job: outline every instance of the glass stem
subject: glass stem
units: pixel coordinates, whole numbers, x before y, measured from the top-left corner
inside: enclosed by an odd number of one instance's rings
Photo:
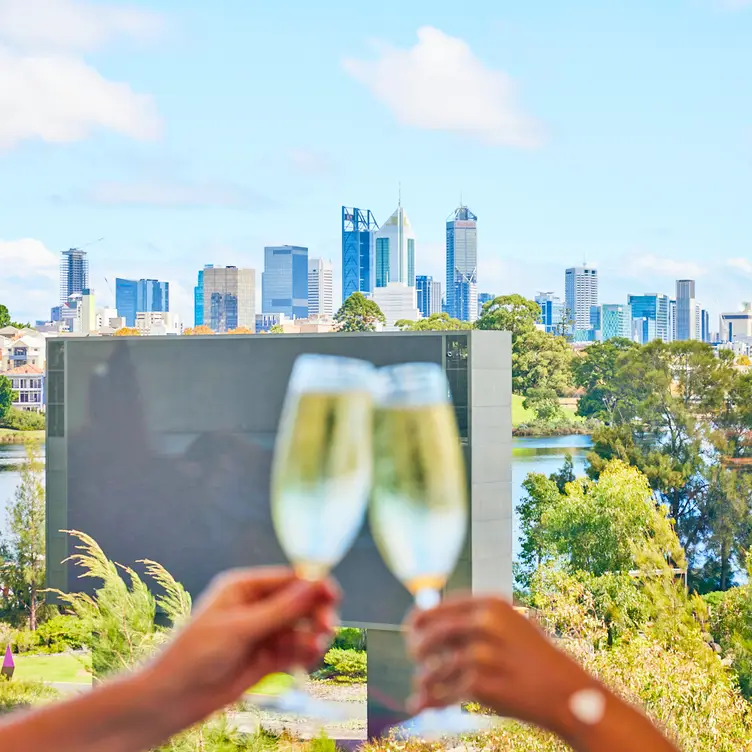
[[[292,669],[293,685],[293,690],[302,693],[306,693],[309,676],[306,670],[303,666],[296,666]]]
[[[420,610],[429,610],[438,606],[441,600],[441,595],[439,590],[432,588],[424,588],[417,591],[414,599],[416,607]]]

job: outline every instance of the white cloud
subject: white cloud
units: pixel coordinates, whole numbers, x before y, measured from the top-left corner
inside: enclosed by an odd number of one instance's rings
[[[320,177],[331,174],[334,168],[332,161],[327,154],[310,149],[299,148],[297,149],[291,149],[288,153],[288,157],[290,164],[295,171],[305,175],[316,177]]]
[[[621,273],[634,277],[649,278],[650,275],[675,279],[686,278],[698,278],[704,276],[706,272],[705,268],[696,262],[684,260],[678,260],[651,254],[646,254],[641,256],[631,257],[627,265],[621,268]]]
[[[123,36],[149,41],[159,35],[163,27],[163,20],[155,14],[133,7],[86,2],[82,0],[0,0],[0,39],[11,46],[26,50],[64,50],[89,51],[99,47],[111,38]]]
[[[748,275],[752,275],[752,264],[749,260],[742,257],[735,257],[737,258],[732,258],[727,261],[727,266]]]
[[[27,277],[40,276],[55,278],[58,271],[59,262],[58,257],[46,248],[41,241],[33,239],[23,239],[14,241],[6,241],[0,240],[0,267],[3,271],[3,277],[27,278]]]
[[[41,241],[29,238],[12,241],[0,240],[0,303],[6,305],[16,320],[31,321],[48,316],[49,309],[58,298],[58,280],[59,260]]]
[[[418,29],[418,43],[408,50],[379,45],[377,59],[368,61],[349,59],[344,61],[345,70],[369,89],[373,95],[390,109],[400,123],[420,129],[449,131],[476,137],[490,144],[527,148],[539,146],[542,141],[542,129],[536,121],[524,113],[517,102],[514,82],[506,73],[486,67],[464,40],[450,36],[432,26]]]
[[[114,36],[123,35],[138,39],[148,39],[159,31],[159,19],[142,11],[122,6],[92,4],[77,0],[0,0],[0,150],[12,148],[27,139],[37,139],[53,143],[73,142],[87,138],[94,131],[104,129],[135,139],[152,139],[159,136],[161,124],[151,97],[134,92],[126,83],[109,81],[83,60],[79,53],[98,47]]]
[[[106,182],[98,184],[86,193],[86,198],[96,203],[107,205],[118,205],[143,206],[167,208],[193,208],[214,206],[241,209],[251,209],[268,205],[269,200],[241,186],[222,181],[216,182],[206,181],[194,182],[187,180],[174,179],[166,180],[159,179],[128,182]]]

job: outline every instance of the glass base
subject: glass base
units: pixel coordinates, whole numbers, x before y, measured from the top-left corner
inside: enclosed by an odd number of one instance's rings
[[[294,689],[278,695],[260,698],[255,696],[251,703],[267,711],[328,722],[341,722],[351,720],[355,717],[355,712],[344,703],[323,700],[316,698],[306,692]]]
[[[498,723],[498,719],[469,713],[457,706],[445,708],[424,710],[412,718],[394,729],[395,735],[402,738],[413,738],[428,741],[437,741],[442,739],[477,734],[494,728]]]

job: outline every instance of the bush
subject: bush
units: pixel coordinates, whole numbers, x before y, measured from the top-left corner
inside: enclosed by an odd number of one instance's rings
[[[355,650],[362,651],[366,649],[366,630],[355,628],[345,627],[337,630],[336,634],[331,647],[346,650]]]
[[[32,682],[0,679],[0,713],[7,713],[34,705],[46,700],[55,698],[58,694],[55,690],[39,682]]]
[[[11,636],[11,648],[14,653],[24,653],[37,651],[40,645],[39,635],[36,632],[25,629],[14,631]]]
[[[91,646],[91,635],[82,620],[72,615],[58,615],[40,625],[37,631],[39,643],[47,647],[49,652],[63,652],[70,649],[79,649]]]
[[[367,681],[367,656],[365,652],[361,651],[336,648],[331,648],[324,657],[324,666],[315,674],[316,678],[327,679],[342,683],[357,683]]]
[[[15,408],[11,408],[2,422],[2,427],[9,429],[21,431],[27,431],[44,430],[46,425],[44,413],[40,413],[29,411],[25,411]]]

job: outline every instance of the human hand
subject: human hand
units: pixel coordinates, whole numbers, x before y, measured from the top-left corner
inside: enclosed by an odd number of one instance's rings
[[[535,724],[563,736],[569,735],[572,722],[570,703],[572,696],[584,689],[601,689],[600,685],[576,663],[553,645],[536,624],[519,613],[506,601],[492,597],[455,596],[447,599],[435,609],[415,613],[410,620],[409,648],[421,668],[416,680],[416,688],[410,707],[415,712],[431,707],[441,707],[467,701],[475,701],[503,716]]]
[[[311,583],[296,578],[291,570],[282,568],[261,568],[228,572],[218,577],[201,600],[191,620],[146,672],[162,693],[167,705],[180,708],[183,715],[175,723],[181,727],[197,721],[234,701],[267,674],[288,670],[294,666],[315,664],[328,646],[336,619],[335,607],[339,599],[338,589],[331,581]]]

